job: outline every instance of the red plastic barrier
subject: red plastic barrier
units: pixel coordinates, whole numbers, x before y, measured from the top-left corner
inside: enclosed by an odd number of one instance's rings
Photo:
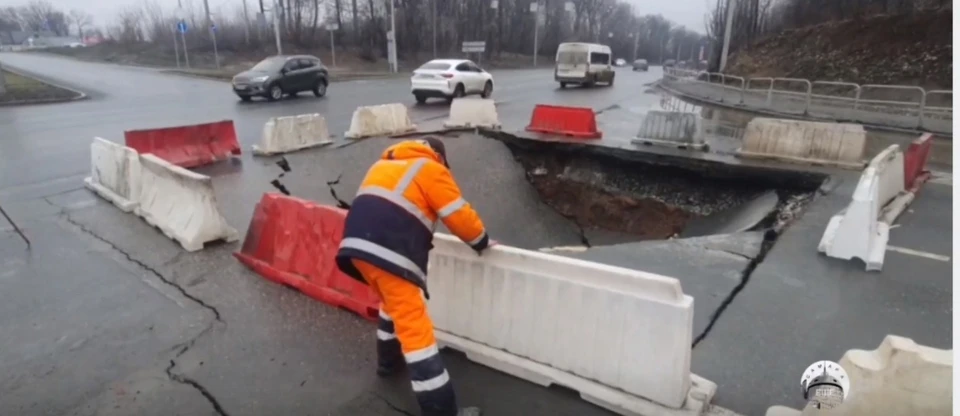
[[[279,194],[266,193],[256,207],[247,233],[240,252],[233,254],[242,263],[269,280],[291,286],[311,297],[325,303],[352,311],[371,321],[377,321],[380,300],[370,287],[342,273],[336,265],[334,257],[339,248],[346,217],[345,210]]]
[[[904,169],[906,189],[916,192],[919,187],[929,176],[929,172],[924,169],[931,150],[933,135],[927,133],[912,142],[904,155]]]
[[[602,137],[602,133],[597,128],[595,113],[591,108],[569,107],[542,105],[537,104],[532,112],[530,124],[526,127],[526,131],[548,134],[554,134],[586,139],[598,139]]]
[[[124,133],[126,145],[136,150],[142,154],[151,153],[173,164],[187,168],[211,163],[228,158],[232,155],[240,155],[241,151],[234,126],[231,120],[194,125],[140,130],[131,130]]]

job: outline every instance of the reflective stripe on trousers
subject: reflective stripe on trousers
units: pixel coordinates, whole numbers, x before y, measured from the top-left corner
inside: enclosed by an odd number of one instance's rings
[[[412,283],[361,260],[354,259],[353,264],[373,289],[380,295],[382,302],[377,334],[378,344],[378,364],[397,362],[396,350],[388,349],[395,340],[399,342],[408,369],[412,387],[424,416],[455,416],[457,412],[456,399],[449,375],[443,363],[437,347],[432,324],[420,288]],[[389,355],[381,356],[381,352]]]

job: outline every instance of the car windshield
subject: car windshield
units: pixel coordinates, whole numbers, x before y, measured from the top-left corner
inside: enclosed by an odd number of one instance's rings
[[[452,66],[448,63],[440,62],[427,62],[417,69],[426,70],[448,70]]]
[[[580,51],[562,51],[558,53],[557,59],[557,63],[562,64],[583,64],[587,63],[587,58],[588,54],[584,52]]]
[[[268,59],[263,60],[250,69],[251,71],[262,72],[272,72],[277,71],[282,68],[286,61],[286,58],[278,57],[266,58]]]

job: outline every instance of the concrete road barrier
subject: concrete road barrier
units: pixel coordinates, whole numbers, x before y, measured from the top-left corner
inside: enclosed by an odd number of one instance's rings
[[[301,115],[272,118],[265,123],[260,145],[253,145],[253,154],[258,155],[269,155],[292,152],[312,147],[327,145],[332,143],[325,118],[319,114],[305,114]]]
[[[179,243],[186,251],[196,251],[202,249],[205,243],[220,240],[231,242],[239,239],[237,230],[229,226],[219,211],[210,177],[193,172],[175,165],[151,154],[141,155],[142,177],[139,205],[136,209],[136,214],[152,225],[160,229],[165,235]]]
[[[818,246],[819,251],[831,257],[847,260],[858,258],[865,261],[867,271],[877,271],[882,269],[891,224],[914,198],[913,192],[906,192],[904,174],[904,156],[897,145],[892,145],[873,158],[864,171],[854,192],[850,205],[843,211],[831,219]]]
[[[693,299],[682,292],[679,281],[669,277],[505,246],[496,246],[480,257],[456,237],[436,233],[429,263],[431,297],[429,308],[441,344],[464,352],[471,360],[542,386],[557,384],[576,390],[586,400],[623,415],[700,415],[712,399],[717,385],[690,373],[693,312]]]
[[[839,363],[849,376],[850,389],[843,403],[829,411],[829,415],[844,416],[912,415],[948,416],[952,414],[952,366],[953,362],[952,351],[933,348],[916,344],[912,339],[888,335],[876,350],[848,350]],[[825,411],[808,406],[802,411],[775,405],[766,412],[766,416],[815,416]]]
[[[141,175],[141,168],[138,154],[134,149],[96,137],[91,144],[91,176],[84,179],[86,187],[112,203],[125,212],[130,212],[134,210],[138,203]]]
[[[500,124],[494,100],[488,99],[459,98],[452,101],[448,120],[444,123],[444,127],[449,128],[475,128],[500,129]]]
[[[703,149],[705,145],[702,122],[699,114],[688,112],[662,111],[649,111],[644,117],[636,138],[631,141],[635,144],[668,146],[683,149]]]
[[[344,136],[349,139],[358,139],[376,136],[387,136],[408,133],[416,130],[416,126],[411,122],[406,106],[398,103],[358,107],[353,114],[349,130]]]
[[[860,169],[863,165],[862,159],[866,140],[866,133],[862,126],[857,124],[830,123],[762,118],[755,118],[748,123],[738,155],[742,157],[757,158],[768,158],[799,163],[840,166]]]

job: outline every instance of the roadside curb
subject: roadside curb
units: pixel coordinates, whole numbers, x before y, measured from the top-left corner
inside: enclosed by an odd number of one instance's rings
[[[29,78],[48,85],[68,91],[73,92],[76,96],[69,98],[50,98],[31,100],[19,100],[7,102],[0,102],[0,107],[42,104],[49,104],[70,102],[88,99],[89,97],[85,92],[42,78],[4,64],[2,70],[24,77]]]
[[[796,120],[841,123],[854,123],[862,125],[873,130],[915,134],[931,133],[941,137],[950,137],[952,140],[952,134],[932,132],[923,130],[863,123],[847,120],[832,118],[809,116],[779,112],[712,100],[687,93],[681,92],[677,90],[666,86],[660,81],[656,81],[653,86],[673,95],[700,103],[757,114],[779,118]]]
[[[194,78],[221,81],[229,83],[231,79],[218,76],[186,72],[182,70],[174,69],[160,69],[161,73],[184,76]],[[380,80],[386,79],[403,78],[398,74],[386,73],[382,75],[376,75],[368,77],[361,77],[350,79],[339,79],[334,77],[329,78],[330,84],[355,81]]]

